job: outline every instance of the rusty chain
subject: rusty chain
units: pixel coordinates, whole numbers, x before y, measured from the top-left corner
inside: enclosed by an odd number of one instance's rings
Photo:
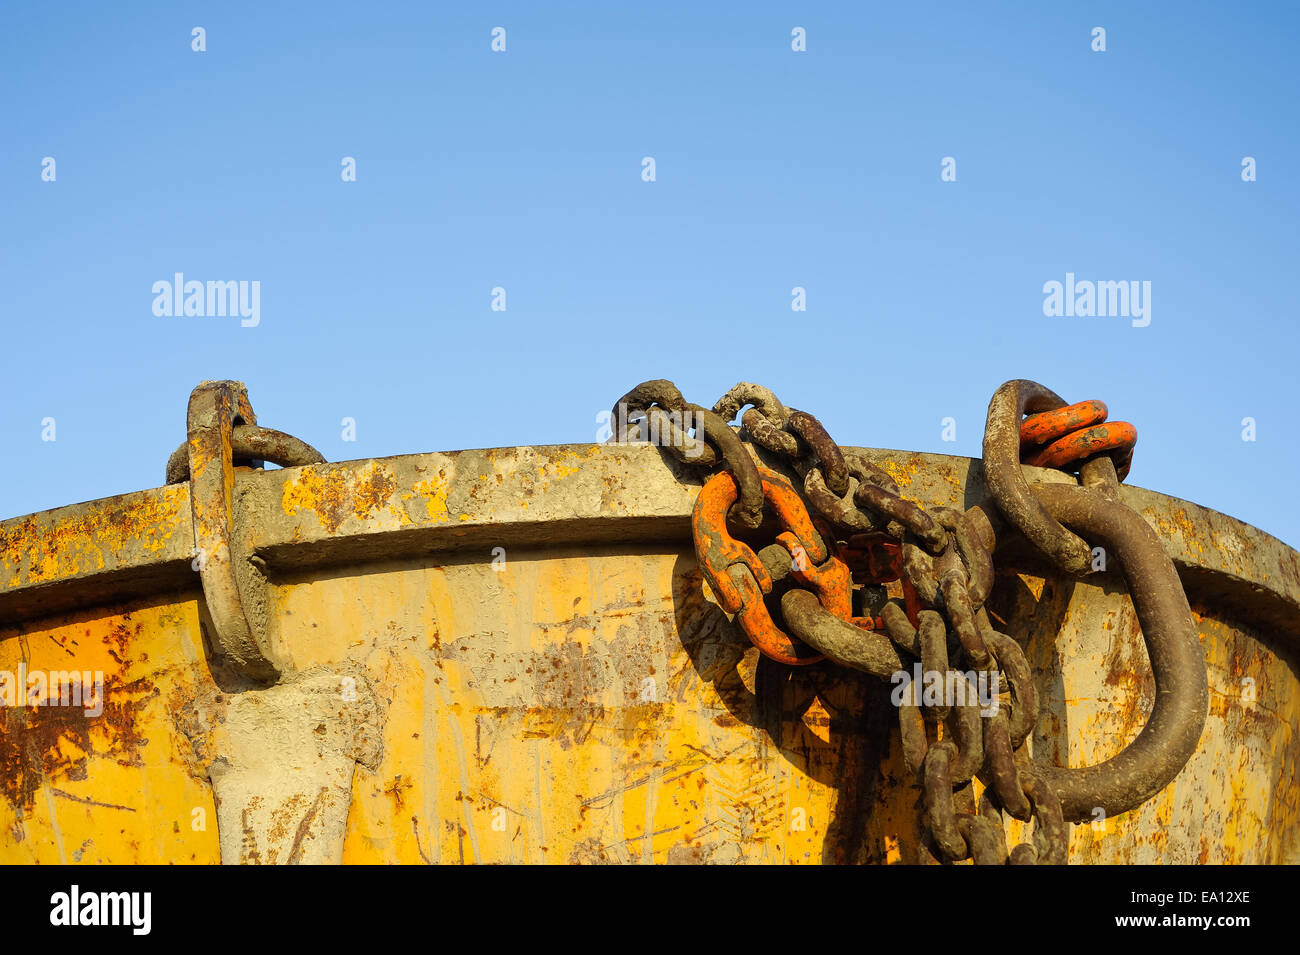
[[[1015,380],[1000,386],[990,402],[984,441],[984,473],[996,510],[921,507],[903,498],[894,479],[859,452],[841,449],[813,415],[786,406],[768,388],[742,381],[708,410],[686,402],[671,381],[645,381],[615,404],[615,441],[653,440],[680,460],[717,470],[700,491],[693,515],[696,550],[704,578],[720,604],[764,654],[785,665],[804,666],[826,659],[888,680],[908,671],[904,660],[917,660],[925,692],[914,679],[897,700],[903,761],[923,788],[922,834],[930,853],[943,862],[1065,864],[1069,823],[1087,820],[1098,806],[1111,816],[1133,809],[1171,782],[1194,752],[1208,709],[1207,677],[1191,613],[1172,564],[1149,525],[1119,500],[1118,486],[1130,465],[1137,434],[1130,424],[1106,422],[1107,406],[1095,401],[1071,405],[1035,381]],[[1156,705],[1137,739],[1116,756],[1093,767],[1067,768],[1030,761],[1023,745],[1038,721],[1037,691],[1021,644],[993,628],[984,605],[993,587],[996,537],[1009,523],[1065,573],[1090,573],[1095,539],[1119,555],[1156,679]],[[727,518],[752,531],[760,526],[767,503],[783,525],[775,543],[756,552],[727,532]],[[1080,485],[1028,483],[1021,463],[1079,471]],[[745,439],[798,474],[810,511],[785,477],[759,464],[741,442]],[[1007,850],[1003,814],[1033,825],[1032,842]],[[1009,691],[1009,705],[985,694],[987,709],[972,678]],[[903,597],[882,599],[883,585],[898,580]],[[971,780],[984,787],[977,805]]]

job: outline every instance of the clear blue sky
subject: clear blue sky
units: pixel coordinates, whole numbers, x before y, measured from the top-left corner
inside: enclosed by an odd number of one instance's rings
[[[988,396],[1006,378],[1034,377],[1071,400],[1100,397],[1141,436],[1130,481],[1223,510],[1299,546],[1296,417],[1300,5],[1170,3],[824,4],[490,4],[470,12],[432,4],[6,4],[0,41],[0,250],[0,518],[161,484],[167,454],[183,439],[187,393],[203,378],[243,379],[262,423],[304,437],[332,460],[462,448],[591,441],[597,413],[639,380],[666,376],[704,405],[739,380],[759,381],[823,420],[840,443],[978,455]],[[154,316],[152,284],[179,271],[189,279],[260,281],[260,320]],[[1043,284],[1077,278],[1152,282],[1151,320],[1043,316]],[[807,288],[807,312],[791,312],[792,287]],[[357,182],[341,181],[342,157],[356,157]],[[793,27],[806,28],[807,52],[791,51]],[[939,180],[945,156],[956,159],[957,182]],[[506,27],[506,52],[490,50],[494,26]],[[506,312],[490,310],[492,288],[506,288]],[[1244,156],[1256,158],[1258,181],[1242,182]],[[656,182],[642,181],[642,157],[656,158]],[[1091,50],[1094,26],[1106,28],[1106,52]],[[191,50],[194,26],[206,29],[206,52]],[[957,419],[956,442],[940,437],[945,416]],[[1246,416],[1257,419],[1257,441],[1241,440]],[[56,419],[56,441],[41,441],[43,418]],[[356,441],[342,441],[343,417],[356,419]],[[41,181],[45,156],[56,159],[56,181]]]

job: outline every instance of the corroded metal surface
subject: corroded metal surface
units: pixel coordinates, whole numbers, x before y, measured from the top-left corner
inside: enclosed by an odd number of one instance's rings
[[[236,422],[256,423],[245,388],[237,382],[203,382],[191,395],[188,408],[190,499],[195,545],[195,562],[212,622],[210,637],[217,652],[255,679],[267,681],[280,677],[275,651],[267,635],[264,577],[251,552],[241,546],[247,539],[246,524],[236,529],[234,499],[234,461],[231,436]]]
[[[1155,532],[1131,510],[1099,508],[1092,500],[1107,501],[1097,488],[1038,488],[1038,495],[1050,514],[1070,528],[1086,534],[1089,543],[1106,545],[1111,560],[1121,563],[1126,590],[1139,624],[1153,678],[1156,702],[1135,741],[1100,765],[1043,768],[1041,774],[1061,798],[1064,817],[1071,822],[1085,821],[1097,808],[1112,816],[1131,810],[1165,787],[1178,774],[1197,745],[1208,706],[1207,673],[1188,602]]]
[[[341,852],[344,861],[889,862],[921,859],[915,788],[905,767],[888,683],[825,662],[794,671],[765,660],[702,592],[688,522],[699,482],[674,460],[647,446],[576,446],[419,455],[234,475],[235,521],[267,568],[269,619],[291,672],[355,674],[379,699],[377,758],[355,769]],[[267,832],[218,836],[209,764],[192,722],[196,707],[220,706],[245,685],[212,661],[193,550],[188,487],[177,485],[0,522],[0,671],[103,671],[103,714],[62,707],[12,707],[0,714],[0,861],[219,861],[222,844],[267,850]],[[1120,496],[1155,529],[1186,584],[1210,678],[1210,715],[1186,769],[1150,801],[1129,813],[1070,827],[1071,862],[1300,862],[1300,681],[1300,555],[1251,527],[1186,502],[1126,486]],[[1092,766],[1132,742],[1151,711],[1155,691],[1134,611],[1117,574],[1070,581],[1013,549],[1003,554],[988,605],[1000,628],[1023,645],[1036,677],[1041,715],[1030,736],[1035,762]],[[907,500],[966,509],[987,499],[978,461],[868,449],[861,453],[892,476]],[[1008,821],[1008,844],[1031,841],[1019,822]]]
[[[271,462],[283,467],[323,463],[325,458],[317,450],[296,437],[276,430],[253,425],[238,424],[233,427],[230,440],[233,459],[237,464],[242,461],[255,462]],[[166,483],[170,484],[188,481],[190,477],[189,464],[190,445],[187,441],[179,445],[169,458],[165,469]]]

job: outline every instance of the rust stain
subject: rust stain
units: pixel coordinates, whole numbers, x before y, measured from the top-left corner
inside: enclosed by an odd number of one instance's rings
[[[166,549],[176,527],[181,507],[188,495],[186,486],[174,486],[157,490],[123,495],[84,505],[30,515],[24,519],[0,523],[0,566],[11,569],[8,578],[0,582],[6,587],[12,588],[104,569],[124,551],[158,554]]]
[[[301,820],[297,828],[286,864],[294,865],[299,863],[301,856],[301,847],[313,821],[322,807],[326,794],[326,789],[321,789],[311,807]]]
[[[144,766],[140,750],[149,743],[142,726],[141,711],[160,692],[147,677],[123,682],[118,674],[104,673],[102,712],[90,716],[85,706],[49,705],[47,700],[36,700],[37,705],[0,707],[0,795],[22,816],[33,810],[35,794],[43,784],[61,780],[87,780],[90,759],[111,759],[121,766],[136,768]],[[141,632],[141,624],[130,627],[125,621],[112,627],[102,640],[125,674],[132,662],[127,651],[133,638]]]
[[[387,469],[376,462],[372,462],[358,474],[348,469],[305,469],[292,480],[287,481],[283,487],[281,504],[285,513],[291,515],[301,511],[310,511],[328,533],[336,533],[349,515],[363,521],[374,511],[385,508],[397,487],[396,479]]]
[[[403,807],[405,794],[412,789],[414,785],[413,781],[399,773],[394,778],[392,783],[384,791],[393,802],[395,810],[400,811]]]

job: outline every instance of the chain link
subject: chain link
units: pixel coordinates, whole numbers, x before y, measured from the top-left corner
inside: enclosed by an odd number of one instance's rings
[[[1077,530],[1119,549],[1160,694],[1146,726],[1129,748],[1098,766],[1074,769],[1031,763],[1024,745],[1038,721],[1038,696],[1029,661],[1017,640],[993,628],[984,605],[994,587],[994,519],[981,508],[922,507],[902,497],[894,479],[856,450],[841,450],[815,416],[789,407],[762,385],[739,382],[708,411],[686,402],[672,383],[658,379],[633,388],[615,407],[614,419],[624,423],[630,411],[680,460],[722,470],[704,485],[693,516],[697,556],[714,593],[764,654],[792,666],[825,659],[889,680],[917,659],[924,679],[912,680],[897,707],[903,762],[923,790],[923,841],[939,861],[984,864],[1065,864],[1070,822],[1084,821],[1098,805],[1111,815],[1132,809],[1169,783],[1194,751],[1209,706],[1205,667],[1180,582],[1149,525],[1119,501],[1118,486],[1130,465],[1137,432],[1127,423],[1105,422],[1108,411],[1101,401],[1071,405],[1035,381],[1016,380],[1001,385],[991,400],[984,442],[984,476],[999,515],[1067,574],[1089,573],[1094,552]],[[785,529],[758,554],[726,532],[727,516],[751,529],[760,526],[764,500],[776,510]],[[904,598],[885,599],[877,615],[853,616],[851,588],[882,585],[898,579]],[[784,477],[756,465],[741,441],[748,440],[799,474],[810,512]],[[1081,486],[1028,484],[1022,462],[1079,471]],[[1008,850],[1002,813],[1033,826],[1031,841]],[[764,598],[772,594],[791,636],[775,624]],[[773,591],[777,577],[807,586]],[[790,556],[790,571],[778,567],[782,548]],[[645,439],[619,428],[615,440]],[[977,807],[971,780],[983,786]]]

